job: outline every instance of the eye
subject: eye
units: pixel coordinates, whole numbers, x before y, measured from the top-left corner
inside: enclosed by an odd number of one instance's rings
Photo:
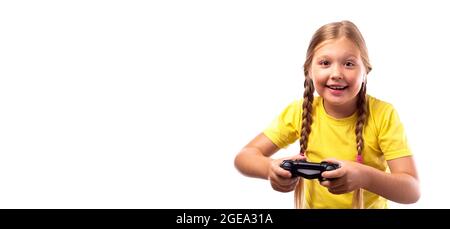
[[[319,65],[326,66],[327,66],[331,63],[327,60],[321,60],[320,62],[319,60]]]
[[[355,65],[355,63],[351,61],[347,61],[346,63],[345,61],[345,66],[348,67],[354,67]]]

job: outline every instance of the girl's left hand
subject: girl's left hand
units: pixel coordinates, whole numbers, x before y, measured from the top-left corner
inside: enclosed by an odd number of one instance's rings
[[[363,173],[364,165],[356,162],[348,161],[340,161],[333,159],[328,159],[324,161],[339,164],[341,168],[331,171],[327,171],[322,173],[322,177],[329,179],[333,179],[320,182],[321,185],[327,188],[330,193],[337,194],[342,194],[350,192],[360,188],[363,186],[363,181],[364,177]]]

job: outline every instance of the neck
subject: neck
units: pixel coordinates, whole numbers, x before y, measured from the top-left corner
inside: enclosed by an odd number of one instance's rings
[[[355,113],[357,108],[356,104],[357,102],[357,98],[354,99],[344,104],[334,105],[336,104],[331,104],[324,100],[323,101],[324,107],[327,114],[337,119],[349,117]]]

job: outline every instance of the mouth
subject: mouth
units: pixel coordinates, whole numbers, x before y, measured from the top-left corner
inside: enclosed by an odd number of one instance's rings
[[[326,87],[331,89],[333,90],[337,90],[341,91],[346,89],[347,87],[348,89],[348,86],[344,86],[332,85],[326,85]]]

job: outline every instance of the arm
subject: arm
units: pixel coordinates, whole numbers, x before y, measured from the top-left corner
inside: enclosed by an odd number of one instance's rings
[[[414,160],[412,156],[406,156],[386,161],[390,169],[390,173],[386,173],[367,166],[363,171],[364,175],[370,178],[364,181],[363,188],[378,194],[390,200],[400,203],[412,203],[417,202],[420,197],[419,182],[418,176],[415,165]],[[378,119],[377,123],[379,123],[378,142],[380,149],[385,156],[391,155],[397,151],[410,151],[406,139],[405,131],[398,114],[392,105],[388,105],[383,108],[381,108],[383,113]]]
[[[388,163],[391,173],[387,173],[376,169],[372,167],[354,162],[349,161],[345,161],[328,160],[328,161],[341,164],[341,168],[336,170],[322,173],[322,176],[326,178],[338,178],[335,180],[322,182],[322,185],[328,188],[331,193],[338,194],[346,193],[361,188],[372,192],[398,203],[408,204],[417,202],[420,197],[419,182],[417,173],[412,156],[405,157],[389,160]]]
[[[243,174],[247,176],[265,179],[268,179],[269,175],[269,169],[271,161],[270,156],[277,152],[280,149],[267,137],[262,133],[257,136],[244,147],[237,155],[234,162],[236,168]]]
[[[412,156],[405,157],[389,160],[388,163],[391,173],[389,174],[371,167],[367,166],[363,175],[369,177],[363,184],[363,188],[380,195],[390,200],[400,203],[409,204],[417,202],[420,197],[420,192],[418,175],[416,169]]]
[[[290,172],[283,169],[279,166],[281,161],[288,158],[276,159],[269,158],[280,149],[267,137],[263,134],[259,134],[238,153],[234,162],[236,168],[243,174],[247,176],[265,179],[269,180],[273,189],[282,192],[288,192],[293,191],[298,181],[298,177],[292,178]],[[288,159],[301,159],[300,154],[291,157]]]

